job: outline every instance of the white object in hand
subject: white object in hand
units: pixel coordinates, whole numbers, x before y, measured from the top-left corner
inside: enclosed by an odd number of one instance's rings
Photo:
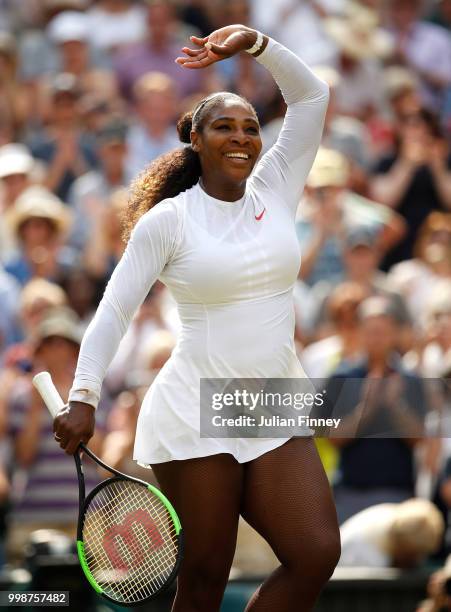
[[[42,372],[34,376],[32,383],[38,391],[52,416],[54,418],[65,405],[63,400],[59,394],[52,380],[49,372]]]

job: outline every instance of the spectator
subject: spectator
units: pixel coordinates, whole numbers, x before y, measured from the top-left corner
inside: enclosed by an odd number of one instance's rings
[[[421,21],[422,0],[393,0],[388,4],[388,24],[390,32],[395,37],[396,51],[396,61],[412,68],[421,80],[421,93],[423,102],[427,107],[436,112],[441,110],[446,89],[451,86],[451,41],[445,29],[433,24]]]
[[[133,459],[133,449],[138,415],[141,403],[148,386],[146,385],[141,387],[128,389],[120,393],[112,407],[107,427],[114,426],[105,437],[102,449],[101,458],[106,464],[126,474],[158,486],[156,479],[151,469],[139,465]]]
[[[9,423],[9,434],[13,439],[16,464],[26,470],[28,478],[21,498],[14,503],[8,537],[9,560],[14,560],[23,555],[24,547],[30,534],[37,529],[48,527],[61,530],[74,536],[78,509],[77,478],[72,458],[61,451],[53,437],[52,423],[46,408],[36,391],[32,390],[29,380],[23,380],[21,385],[17,385],[10,400]],[[67,397],[73,378],[81,337],[76,316],[69,309],[58,309],[49,312],[36,329],[33,336],[34,355],[33,360],[36,371],[46,370],[50,372],[55,385],[62,397]],[[105,407],[96,414],[96,434],[89,444],[94,453],[100,448],[105,419],[103,415]],[[95,466],[86,459],[84,470],[87,489],[91,489],[99,481]]]
[[[1,192],[1,211],[4,212],[10,208],[25,189],[30,186],[32,178],[32,172],[35,166],[35,162],[29,151],[23,144],[16,143],[12,143],[0,147],[0,170]]]
[[[399,126],[403,123],[405,117],[420,113],[422,106],[419,90],[419,82],[413,70],[400,65],[393,65],[384,69],[383,75],[384,87],[384,95],[388,105],[387,116],[378,118],[378,130],[372,133],[372,158],[377,159],[390,154],[397,143]]]
[[[160,329],[153,334],[147,347],[145,347],[143,353],[144,361],[143,365],[145,369],[150,371],[151,376],[155,376],[164,365],[169,358],[175,346],[175,339],[172,333],[164,329]]]
[[[26,29],[20,39],[20,76],[29,86],[34,87],[39,84],[40,79],[45,75],[53,74],[61,71],[60,60],[59,54],[55,52],[55,48],[53,42],[51,41],[45,28],[57,15],[65,11],[77,11],[81,12],[85,10],[89,0],[43,0],[40,7],[42,14],[42,23],[35,24],[37,27]]]
[[[369,151],[370,143],[369,136],[364,123],[355,118],[338,114],[336,103],[336,90],[341,78],[338,71],[328,65],[319,65],[314,68],[315,74],[329,85],[330,95],[328,108],[326,114],[322,140],[322,146],[328,149],[336,150],[346,157],[350,167],[349,185],[358,192],[365,190],[367,181],[366,172],[370,167]],[[269,122],[264,125],[262,132],[264,153],[276,142],[283,123],[283,119],[286,109],[283,99],[277,91],[270,103],[270,109],[273,105],[275,117],[270,117]]]
[[[124,251],[126,245],[122,237],[122,220],[128,201],[128,192],[124,189],[118,189],[112,193],[107,206],[103,207],[97,203],[95,207],[91,207],[90,212],[93,225],[91,238],[87,243],[82,255],[85,268],[89,275],[105,286]]]
[[[267,70],[263,69],[258,63],[252,61],[252,57],[247,54],[240,54],[231,59],[235,60],[233,69],[225,87],[227,89],[235,92],[249,100],[256,109],[258,115],[261,115],[273,96],[275,89],[274,81],[270,77]],[[227,75],[224,76],[227,81]]]
[[[300,357],[304,370],[309,377],[316,379],[326,379],[341,364],[351,364],[362,358],[361,333],[357,312],[359,306],[368,295],[367,290],[357,283],[347,282],[337,285],[331,292],[325,306],[327,311],[328,325],[323,327],[323,338],[318,334],[318,340],[312,343],[303,350]]]
[[[372,506],[358,513],[347,520],[340,527],[342,550],[339,566],[384,567],[413,568],[421,564],[430,555],[438,550],[444,533],[444,521],[438,509],[429,501],[421,499],[411,499],[398,504],[383,503]]]
[[[76,312],[80,319],[80,325],[84,332],[89,324],[95,312],[96,307],[101,298],[104,289],[104,285],[90,275],[90,273],[80,266],[76,266],[67,273],[61,284],[66,293],[69,306]]]
[[[379,254],[377,250],[376,237],[373,232],[365,228],[356,228],[349,231],[344,239],[343,252],[344,274],[342,281],[346,282],[355,283],[361,286],[367,296],[376,295],[384,296],[389,300],[391,309],[400,327],[400,338],[404,341],[397,347],[403,354],[409,349],[412,342],[411,331],[411,318],[406,304],[400,293],[395,292],[390,285],[386,274],[378,270]],[[326,311],[329,298],[327,295],[320,307],[314,326],[320,333],[327,321]]]
[[[74,253],[62,245],[64,235],[69,228],[71,221],[71,214],[57,197],[43,187],[34,186],[27,189],[17,200],[8,217],[12,229],[20,245],[20,253],[5,264],[5,269],[17,279],[22,285],[35,276],[43,277],[51,280],[60,279],[64,272],[65,268],[74,264]]]
[[[330,99],[326,115],[322,141],[322,145],[327,148],[336,150],[346,157],[350,166],[350,176],[348,181],[350,188],[359,193],[367,191],[367,178],[366,174],[370,165],[371,145],[369,132],[363,122],[354,117],[339,114],[336,102],[336,91],[341,81],[341,77],[338,71],[328,66],[317,66],[314,71],[321,78],[328,83],[330,90]]]
[[[215,89],[230,90],[243,96],[251,102],[256,109],[260,117],[272,100],[274,92],[280,93],[274,82],[269,76],[268,71],[250,58],[248,54],[240,54],[217,64],[215,68],[223,83],[217,83]],[[250,21],[250,0],[218,0],[217,9],[214,14],[215,27],[221,27],[235,23],[241,23],[252,28]]]
[[[33,171],[35,168],[35,163],[27,148],[21,144],[12,143],[0,147],[0,221],[0,260],[4,261],[13,256],[14,252],[17,247],[15,243],[14,237],[5,221],[9,211],[16,200],[26,188],[30,186],[33,180]]]
[[[41,321],[45,317],[48,310],[54,308],[59,308],[67,305],[67,297],[63,289],[58,285],[41,278],[34,278],[25,285],[21,292],[19,304],[20,310],[20,317],[22,329],[25,338],[30,338]]]
[[[451,282],[451,213],[431,212],[421,226],[413,251],[415,258],[402,261],[391,267],[388,278],[393,288],[404,296],[412,317],[419,323],[424,315],[428,299],[435,290],[443,285],[443,281]]]
[[[451,159],[446,142],[435,117],[429,111],[423,110],[418,113],[405,117],[399,128],[399,139],[394,153],[380,160],[376,167],[376,173],[372,180],[371,193],[375,199],[398,211],[407,223],[407,232],[403,240],[389,252],[383,264],[383,269],[389,269],[392,265],[412,257],[413,248],[420,227],[432,210],[451,210]]]
[[[124,121],[119,118],[110,118],[100,129],[97,135],[95,152],[99,162],[99,167],[90,171],[76,179],[69,192],[69,201],[74,211],[75,216],[74,225],[71,233],[70,242],[79,249],[83,249],[91,234],[92,229],[97,218],[101,213],[98,209],[105,210],[113,193],[127,184],[125,165],[127,150],[126,140],[127,136],[127,126]]]
[[[8,398],[16,380],[29,373],[32,367],[31,348],[26,338],[30,338],[36,327],[45,316],[49,309],[67,305],[67,299],[63,290],[57,285],[40,278],[35,278],[25,285],[20,293],[16,292],[15,315],[14,323],[8,330],[10,337],[14,331],[15,343],[6,350],[2,364],[4,368],[0,373],[0,386],[2,390],[0,397],[0,413],[1,409],[1,402]],[[7,303],[4,313],[8,313],[8,308],[12,306]]]
[[[381,295],[385,296],[390,300],[393,311],[397,316],[398,323],[404,324],[410,321],[410,318],[406,306],[400,295],[392,291],[388,282],[386,274],[378,270],[379,254],[377,250],[377,243],[375,234],[371,230],[364,228],[356,228],[349,231],[345,239],[344,249],[345,279],[359,284],[366,289],[369,295]]]
[[[122,94],[129,100],[132,96],[133,86],[137,79],[146,73],[157,71],[169,75],[177,84],[178,94],[182,97],[201,91],[209,90],[204,80],[210,71],[188,70],[183,71],[173,60],[180,54],[180,46],[188,42],[183,36],[180,23],[177,21],[174,6],[171,2],[164,0],[152,0],[148,2],[147,24],[148,28],[145,41],[118,52],[115,62],[117,74]]]
[[[154,159],[160,155],[178,147],[180,143],[178,139],[175,127],[175,119],[177,111],[177,91],[175,83],[169,76],[159,72],[151,72],[140,77],[136,82],[133,89],[137,115],[137,122],[130,127],[127,139],[128,155],[125,163],[128,180],[132,180]]]
[[[133,364],[130,364],[124,383],[125,390],[118,397],[110,415],[109,424],[113,430],[106,436],[103,448],[103,461],[119,470],[143,479],[156,485],[156,480],[149,466],[144,467],[133,461],[133,447],[139,410],[143,398],[153,380],[169,358],[175,345],[175,337],[166,330],[160,329],[150,336],[142,352],[142,360],[135,359]]]
[[[145,12],[143,8],[135,3],[131,0],[99,0],[88,10],[89,24],[89,39],[92,46],[106,51],[112,54],[116,52],[127,45],[138,42],[144,39],[146,34],[145,17]]]
[[[89,44],[91,25],[89,18],[85,13],[74,11],[64,11],[56,16],[48,25],[49,39],[54,43],[60,58],[59,68],[58,72],[70,74],[76,77],[80,95],[104,91],[105,98],[111,97],[110,89],[116,95],[117,89],[114,77],[111,71],[111,62],[103,57],[99,49],[94,53]]]
[[[157,369],[161,367],[172,351],[175,336],[168,331],[164,315],[164,286],[160,283],[156,283],[150,291],[133,320],[122,341],[118,351],[109,368],[106,379],[107,386],[111,393],[117,393],[126,383],[128,374],[136,372],[146,372],[152,369]],[[150,380],[155,373],[155,372],[150,372]]]
[[[307,182],[308,205],[304,217],[297,222],[296,229],[303,256],[299,277],[311,286],[322,280],[337,282],[342,274],[343,268],[341,254],[341,241],[345,230],[341,197],[345,189],[348,178],[348,167],[345,158],[335,151],[320,149],[318,153]]]
[[[366,199],[346,189],[349,179],[349,166],[345,157],[336,151],[320,148],[307,181],[307,199],[304,212],[301,205],[301,217],[297,223],[296,228],[303,256],[299,277],[311,286],[320,281],[337,282],[343,277],[344,268],[342,256],[344,238],[348,230],[354,227],[368,227],[377,235],[377,246],[380,254],[386,252],[389,247],[399,241],[404,228],[401,220],[386,207]]]
[[[74,75],[80,82],[85,74],[90,68],[90,60],[88,40],[90,26],[88,17],[85,13],[76,11],[65,11],[60,13],[50,21],[48,28],[48,37],[53,42],[57,49],[60,57],[60,72],[68,73]]]
[[[19,333],[17,315],[19,295],[20,295],[20,286],[14,277],[5,271],[0,263],[0,266],[0,360],[0,366],[2,366],[4,351],[12,344],[18,340]]]
[[[188,0],[188,2],[181,3],[178,7],[178,13],[181,20],[186,24],[198,30],[200,35],[206,36],[215,29],[217,10],[217,3],[209,3],[204,0]]]
[[[0,31],[0,114],[9,118],[15,131],[15,135],[19,136],[28,118],[31,108],[27,89],[23,85],[18,79],[17,70],[17,50],[15,41],[13,36],[7,32]]]
[[[415,479],[414,470],[414,450],[423,434],[423,424],[426,402],[423,384],[417,376],[404,371],[396,352],[399,328],[388,299],[381,297],[370,297],[360,305],[362,347],[364,358],[359,365],[344,365],[336,370],[329,381],[327,388],[327,405],[335,418],[341,418],[339,429],[330,436],[330,441],[340,449],[339,471],[335,488],[335,499],[340,523],[364,509],[379,503],[397,503],[411,498],[414,494]]]
[[[327,34],[324,25],[324,18],[331,13],[331,4],[323,0],[316,0],[307,3],[294,0],[289,0],[284,2],[274,2],[272,22],[267,24],[266,31],[273,32],[275,37],[310,65],[333,64],[337,56],[337,47]],[[254,15],[257,20],[264,19],[263,15],[257,15],[257,10],[262,13],[269,12],[265,5],[257,7]],[[340,10],[344,2],[336,1],[334,3],[336,9]],[[258,5],[258,0],[254,0],[254,5]]]
[[[13,330],[18,330],[16,336],[16,342],[6,350],[3,363],[4,369],[0,374],[0,386],[3,390],[0,394],[0,413],[5,401],[7,401],[15,383],[32,370],[32,348],[29,341],[36,328],[45,317],[48,311],[53,308],[58,308],[67,305],[67,296],[61,287],[42,278],[35,278],[26,284],[17,296],[16,307],[16,326],[9,329],[10,335]]]
[[[384,89],[393,115],[394,123],[394,129],[401,124],[404,118],[420,112],[421,108],[421,100],[418,89],[418,80],[414,73],[411,69],[398,65],[393,65],[385,69],[384,74]],[[397,134],[394,132],[393,137]]]
[[[49,126],[30,140],[30,147],[34,156],[47,164],[47,171],[45,181],[46,186],[57,194],[62,200],[66,201],[72,184],[77,177],[85,173],[89,168],[96,167],[97,163],[91,139],[81,129],[80,120],[79,91],[76,79],[73,75],[63,73],[58,75],[52,83],[51,100],[49,111]]]
[[[96,91],[83,95],[80,101],[80,111],[82,123],[85,130],[89,133],[95,135],[103,129],[104,125],[109,123],[114,119],[125,115],[127,110],[125,102],[118,93],[114,74],[110,74],[106,79],[100,79],[101,91]]]
[[[421,356],[420,368],[423,375],[429,378],[436,378],[440,376],[443,370],[443,365],[451,362],[451,275],[448,280],[437,285],[431,293],[426,304],[424,321],[425,331],[425,344]]]
[[[329,18],[325,23],[326,30],[339,48],[339,53],[337,66],[341,77],[335,93],[337,110],[340,114],[349,115],[365,121],[383,109],[382,84],[382,72],[380,60],[390,54],[392,50],[391,40],[369,20],[361,20],[354,16],[353,17]],[[378,18],[374,16],[376,23]]]

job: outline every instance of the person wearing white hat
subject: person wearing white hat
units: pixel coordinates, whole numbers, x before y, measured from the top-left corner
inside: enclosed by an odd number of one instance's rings
[[[99,0],[89,9],[88,13],[90,21],[90,41],[93,46],[99,48],[109,51],[116,50],[122,46],[138,42],[145,38],[146,31],[145,16],[145,9],[137,3],[127,0]]]
[[[61,249],[61,239],[70,227],[72,215],[62,202],[52,193],[41,186],[32,186],[27,189],[16,201],[12,209],[8,212],[7,219],[9,225],[16,236],[21,248],[21,253],[6,263],[5,268],[10,273],[22,284],[36,276],[54,280],[60,276],[65,266],[71,263],[72,254]]]
[[[336,89],[336,103],[338,111],[342,114],[353,116],[365,121],[375,111],[383,111],[382,80],[382,73],[381,60],[390,56],[393,46],[390,36],[377,27],[378,18],[376,13],[367,8],[362,15],[361,9],[355,8],[345,17],[332,17],[325,20],[324,27],[330,38],[335,44],[338,50],[337,67],[342,78]]]
[[[95,69],[110,68],[110,62],[100,50],[94,51],[91,45],[91,40],[95,35],[92,31],[92,25],[89,16],[84,12],[69,10],[60,13],[51,20],[47,28],[47,36],[55,46],[60,60],[60,71],[75,75],[80,80],[87,80],[91,72]]]
[[[13,205],[15,201],[26,188],[30,186],[34,179],[33,175],[36,169],[35,161],[28,149],[24,145],[17,143],[10,143],[0,147],[0,259],[4,261],[10,257],[14,252],[16,248],[16,239],[8,226],[4,221],[4,217],[6,213]]]
[[[89,20],[85,13],[76,11],[64,11],[52,19],[48,26],[47,31],[48,35],[54,43],[58,45],[73,41],[82,42],[87,41],[89,34]]]
[[[0,209],[8,209],[20,195],[30,184],[32,172],[35,166],[35,162],[27,147],[21,144],[12,143],[0,147],[0,174],[1,196],[1,205]]]
[[[88,0],[41,0],[36,7],[40,14],[43,27],[40,29],[27,29],[21,33],[19,44],[20,56],[20,74],[23,80],[27,82],[36,83],[43,77],[61,70],[60,59],[59,54],[55,52],[55,44],[49,37],[45,27],[59,14],[66,11],[77,11],[81,13],[88,7]]]

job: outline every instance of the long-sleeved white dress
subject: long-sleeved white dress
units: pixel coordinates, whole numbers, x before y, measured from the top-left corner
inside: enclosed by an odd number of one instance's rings
[[[230,452],[239,462],[246,462],[284,443],[286,439],[246,439],[201,438],[199,431],[199,390],[201,378],[295,378],[306,377],[295,353],[293,290],[300,264],[300,252],[294,225],[296,209],[320,141],[328,99],[328,86],[317,78],[300,59],[273,39],[269,43],[257,60],[270,71],[280,88],[288,106],[283,128],[275,145],[262,157],[247,182],[245,194],[239,201],[227,202],[210,197],[198,184],[175,197],[160,202],[140,219],[133,231],[126,250],[110,280],[98,309],[85,334],[69,399],[97,405],[103,378],[132,317],[157,278],[166,284],[177,302],[182,327],[176,348],[145,395],[138,419],[134,456],[139,463],[150,464]]]

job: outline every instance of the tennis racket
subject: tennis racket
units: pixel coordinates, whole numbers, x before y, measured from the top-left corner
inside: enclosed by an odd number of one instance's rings
[[[155,487],[141,480],[125,475],[105,464],[81,442],[74,456],[78,478],[79,492],[79,510],[77,530],[77,550],[80,563],[86,577],[95,591],[110,601],[125,606],[135,606],[146,602],[167,589],[175,578],[181,561],[183,540],[181,524],[173,507],[166,497]],[[53,417],[64,407],[64,403],[53,383],[49,372],[42,372],[33,377],[33,383]],[[80,454],[81,450],[100,466],[114,475],[100,483],[86,496],[84,478]]]

